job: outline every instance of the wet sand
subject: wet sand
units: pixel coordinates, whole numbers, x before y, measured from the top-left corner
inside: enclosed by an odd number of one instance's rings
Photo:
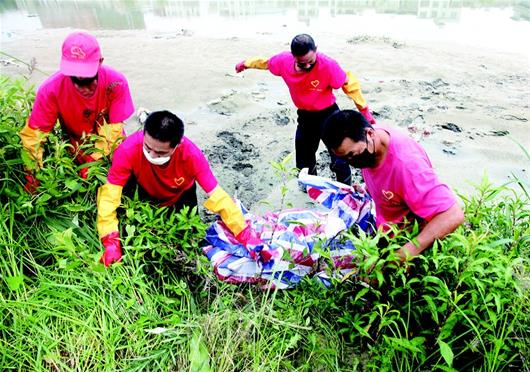
[[[379,124],[398,126],[420,141],[426,149],[441,179],[458,192],[465,194],[472,192],[472,183],[479,183],[486,172],[494,183],[504,183],[516,174],[528,180],[530,162],[515,141],[530,151],[530,70],[527,56],[462,45],[395,40],[388,38],[331,35],[314,35],[321,51],[336,59],[344,69],[350,70],[359,77],[365,96]],[[258,208],[258,201],[268,198],[271,204],[260,209],[278,208],[281,181],[274,173],[269,161],[278,161],[294,150],[294,134],[296,126],[296,112],[283,81],[266,71],[250,70],[235,75],[234,65],[244,58],[257,55],[268,56],[287,49],[291,35],[285,35],[285,40],[265,34],[252,34],[247,37],[222,39],[197,37],[185,32],[159,34],[142,31],[96,31],[107,64],[124,73],[128,79],[136,107],[146,107],[152,110],[168,109],[180,115],[186,124],[186,134],[204,150],[220,182],[229,192],[237,195],[245,205]],[[1,50],[25,61],[35,58],[39,69],[52,74],[58,67],[62,40],[70,30],[60,29],[13,35],[2,43]],[[290,183],[290,200],[296,205],[305,205],[307,198]],[[28,72],[24,65],[2,65],[2,74],[14,75]],[[329,176],[326,150],[321,146],[319,164],[320,174]],[[336,91],[340,108],[354,108],[353,103],[340,91]],[[37,85],[46,77],[35,70],[29,80]],[[133,116],[128,122],[129,132],[139,127]]]

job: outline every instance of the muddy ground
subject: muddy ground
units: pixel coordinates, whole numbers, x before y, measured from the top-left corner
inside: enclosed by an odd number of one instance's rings
[[[467,195],[473,191],[471,184],[480,182],[484,174],[497,183],[509,181],[515,174],[528,180],[528,160],[519,145],[530,150],[529,120],[530,112],[529,66],[527,58],[521,55],[464,45],[407,41],[378,37],[322,34],[314,36],[321,51],[336,59],[344,69],[353,71],[359,78],[366,98],[379,124],[399,126],[424,145],[442,180],[461,193]],[[282,180],[275,175],[270,161],[278,162],[294,150],[294,134],[296,126],[296,112],[283,81],[266,71],[248,70],[240,74],[234,73],[234,65],[244,58],[257,55],[268,56],[288,48],[289,35],[284,40],[265,34],[257,34],[242,38],[199,38],[189,33],[157,34],[138,31],[93,32],[99,39],[106,63],[121,71],[127,76],[136,106],[152,109],[169,109],[181,116],[186,124],[186,134],[204,150],[221,184],[249,207],[264,210],[278,207]],[[39,70],[50,73],[58,68],[60,47],[64,36],[71,30],[43,30],[38,32],[13,35],[2,43],[2,50],[24,61],[34,59]],[[3,56],[2,74],[29,74],[24,64]],[[306,205],[307,201],[291,180],[288,184],[290,201],[299,206]],[[327,167],[328,155],[322,146],[319,152],[319,174],[331,176]],[[353,104],[341,91],[337,91],[338,103],[341,108],[354,108]],[[37,85],[46,77],[35,69],[29,79]],[[133,131],[138,125],[134,117],[128,121],[128,130]],[[262,199],[269,199],[270,204],[259,204]]]

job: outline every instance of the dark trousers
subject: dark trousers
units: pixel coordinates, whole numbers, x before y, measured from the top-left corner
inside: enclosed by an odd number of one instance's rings
[[[133,174],[128,181],[123,190],[123,194],[129,197],[134,197],[135,192],[138,191],[138,196],[140,200],[146,200],[151,202],[155,204],[161,204],[162,201],[154,197],[149,194],[145,190],[137,181]],[[184,206],[189,206],[190,209],[198,205],[196,191],[196,183],[194,183],[189,189],[185,190],[175,204],[168,207],[173,208],[175,212],[179,212]]]
[[[321,138],[321,133],[324,122],[332,113],[339,110],[338,105],[335,104],[325,109],[318,111],[297,110],[298,118],[298,124],[295,137],[296,166],[298,169],[309,168],[309,174],[316,175],[316,154]],[[332,151],[328,149],[331,158],[330,169],[335,173],[337,181],[351,185],[351,170],[349,165],[346,161],[335,156]]]

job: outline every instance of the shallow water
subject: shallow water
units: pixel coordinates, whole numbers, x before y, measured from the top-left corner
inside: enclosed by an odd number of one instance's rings
[[[530,57],[530,48],[521,48],[530,33],[530,2],[421,0],[415,1],[285,1],[264,2],[252,1],[148,1],[138,0],[88,1],[84,0],[62,1],[28,1],[6,0],[0,3],[0,19],[2,27],[2,39],[9,39],[21,33],[43,29],[76,28],[91,30],[142,30],[177,35],[188,34],[222,38],[261,34],[288,40],[299,32],[341,34],[350,31],[352,35],[388,36],[397,39],[427,40],[432,42],[445,41],[488,47],[509,52],[525,52]]]

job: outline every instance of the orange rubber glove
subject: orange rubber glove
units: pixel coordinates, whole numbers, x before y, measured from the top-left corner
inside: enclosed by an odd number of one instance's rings
[[[252,57],[240,62],[236,65],[235,69],[237,73],[241,72],[248,68],[259,69],[265,70],[268,69],[268,59],[260,57]]]
[[[27,121],[25,126],[19,133],[23,147],[23,152],[22,156],[25,161],[28,170],[33,171],[42,168],[43,164],[43,145],[46,140],[48,133],[43,132],[38,129],[34,129],[29,126],[29,122]]]
[[[112,232],[119,231],[117,215],[116,211],[120,204],[122,191],[123,187],[107,183],[99,188],[97,198],[97,227],[100,238],[101,237],[105,236]]]
[[[103,138],[97,140],[95,144],[95,148],[101,150],[97,152],[92,153],[91,156],[94,160],[100,159],[103,155],[108,156],[119,144],[125,137],[124,127],[124,123],[116,123],[108,124],[107,123],[98,126],[97,130],[97,134]]]
[[[234,235],[236,236],[242,232],[247,226],[242,213],[229,195],[218,185],[213,191],[204,203],[204,207],[211,211],[220,215],[222,220]]]
[[[367,106],[366,100],[364,98],[361,91],[360,83],[356,76],[349,71],[346,72],[347,77],[347,81],[342,87],[343,92],[350,98],[354,101],[355,104],[359,111]]]
[[[119,238],[118,225],[118,221],[116,211],[121,201],[122,187],[117,185],[107,183],[99,188],[97,198],[97,226],[98,232],[105,250],[100,260],[100,262],[108,266],[112,263],[120,260],[122,255],[121,246]]]

